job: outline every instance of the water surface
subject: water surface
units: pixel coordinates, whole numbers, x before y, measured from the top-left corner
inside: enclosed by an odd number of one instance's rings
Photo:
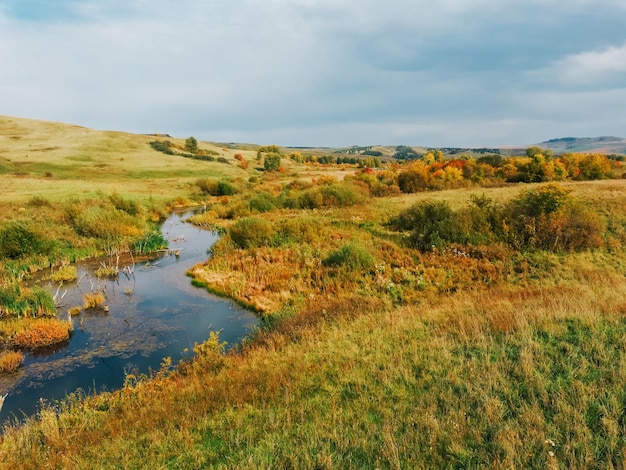
[[[107,312],[104,308],[85,311],[73,318],[74,332],[69,342],[49,351],[26,355],[23,367],[15,374],[0,376],[0,394],[9,393],[0,414],[0,424],[12,418],[22,418],[37,412],[40,400],[54,402],[79,389],[89,393],[120,388],[127,373],[140,374],[159,369],[164,357],[170,357],[175,361],[192,357],[193,345],[207,339],[210,331],[220,331],[220,339],[231,345],[239,342],[259,322],[255,316],[228,300],[213,296],[204,289],[192,286],[186,271],[208,257],[207,249],[217,240],[217,234],[185,223],[183,219],[191,214],[172,214],[162,226],[163,237],[169,241],[170,250],[151,260],[134,264],[134,275],[121,273],[117,280],[98,280],[94,272],[101,262],[116,262],[115,258],[78,264],[78,281],[64,285],[58,291],[62,306],[58,310],[58,318],[67,318],[66,312],[73,306],[82,305],[84,294],[96,290],[105,291]],[[46,280],[43,285],[55,293],[59,287]],[[132,261],[124,261],[119,268],[131,265]]]

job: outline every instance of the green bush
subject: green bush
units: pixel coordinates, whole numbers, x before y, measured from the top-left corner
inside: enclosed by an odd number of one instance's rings
[[[168,155],[174,155],[175,153],[172,149],[172,143],[168,141],[153,141],[148,144],[155,150],[161,152]]]
[[[86,208],[71,220],[75,230],[79,235],[89,237],[106,240],[119,240],[125,237],[136,237],[141,235],[144,229],[144,223],[139,219],[125,212],[110,206],[94,206]]]
[[[274,197],[270,194],[266,192],[260,192],[252,197],[249,201],[249,206],[252,211],[260,213],[268,212],[276,208],[278,203]]]
[[[120,194],[114,193],[108,197],[114,207],[131,215],[136,216],[140,211],[138,204],[134,201],[123,198]]]
[[[48,243],[44,238],[32,229],[27,223],[16,221],[9,223],[0,229],[0,257],[14,259],[34,254],[39,254],[47,251]]]
[[[228,228],[228,233],[232,241],[240,248],[251,248],[265,246],[269,246],[275,234],[272,224],[268,220],[258,217],[246,217],[239,220]]]
[[[329,255],[323,262],[324,266],[337,267],[342,267],[352,271],[372,271],[375,265],[374,259],[369,251],[361,245],[354,241],[345,245],[338,250],[331,253]]]
[[[33,289],[26,289],[22,290],[16,283],[5,287],[0,287],[0,317],[5,315],[21,317],[25,315],[30,315],[34,317],[44,315],[54,315],[56,311],[52,294],[43,288],[37,287]]]
[[[292,243],[296,244],[311,243],[317,241],[324,236],[324,227],[320,220],[312,217],[301,216],[293,218],[285,219],[279,221],[274,239],[274,245],[279,246]]]
[[[538,189],[526,191],[513,201],[512,208],[516,216],[531,217],[536,217],[543,214],[550,214],[559,210],[571,202],[570,192],[555,184],[548,184]]]
[[[409,238],[410,245],[424,251],[430,250],[434,247],[440,249],[449,243],[456,242],[460,242],[460,228],[454,212],[446,202],[442,202],[424,201],[416,204],[402,212],[399,215],[393,223],[398,229],[412,232]]]
[[[6,287],[0,286],[0,316],[14,315],[21,316],[27,312],[27,303],[22,299],[19,287],[16,283],[12,283]]]
[[[281,161],[281,155],[278,153],[270,153],[265,156],[264,163],[264,169],[267,171],[277,171],[280,169]]]
[[[198,144],[196,139],[192,135],[185,140],[185,150],[193,154],[195,154],[198,150]]]
[[[527,248],[540,249],[554,251],[578,251],[602,246],[605,224],[597,214],[570,196],[569,192],[557,185],[551,184],[534,190],[526,191],[506,206],[503,210],[503,237],[510,244],[518,249]]]
[[[235,189],[229,181],[225,180],[221,180],[206,178],[200,178],[195,183],[200,189],[202,193],[207,194],[213,196],[226,196],[235,194]]]
[[[363,203],[369,198],[369,188],[352,183],[343,183],[338,183],[326,184],[303,191],[294,197],[290,195],[284,195],[284,206],[290,208],[314,209],[324,207],[345,207]]]
[[[229,181],[225,180],[219,180],[218,183],[218,195],[221,196],[229,196],[235,194],[235,190],[231,183]]]
[[[167,242],[165,241],[159,228],[155,226],[152,226],[149,232],[140,240],[134,243],[134,250],[139,253],[151,253],[155,252],[160,249],[167,247]]]
[[[400,213],[390,224],[400,231],[411,231],[408,241],[410,245],[423,251],[428,251],[434,248],[441,249],[452,243],[477,245],[489,243],[497,240],[495,229],[500,223],[500,214],[489,198],[482,197],[471,197],[469,205],[456,211],[452,210],[448,203],[427,201],[418,203]]]
[[[468,245],[482,245],[498,242],[504,242],[517,249],[537,249],[553,251],[575,251],[602,246],[605,224],[597,214],[572,198],[567,191],[557,185],[552,184],[525,192],[504,206],[498,207],[487,197],[472,197],[469,206],[453,211],[446,202],[421,202],[400,213],[390,224],[399,231],[409,231],[408,244],[423,251],[427,251],[434,248],[441,249],[452,243]]]

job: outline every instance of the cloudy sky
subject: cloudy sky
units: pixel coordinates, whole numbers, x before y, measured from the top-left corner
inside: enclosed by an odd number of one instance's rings
[[[192,135],[204,140],[299,146],[406,145],[475,147],[530,144],[557,137],[613,135],[626,137],[626,2],[622,0],[125,0],[0,0],[0,114],[73,123],[99,129],[110,129],[141,133],[164,132],[180,137]]]

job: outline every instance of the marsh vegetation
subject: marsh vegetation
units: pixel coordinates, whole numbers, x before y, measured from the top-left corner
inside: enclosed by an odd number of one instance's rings
[[[189,270],[194,282],[257,311],[262,324],[228,354],[217,332],[194,348],[195,358],[173,368],[170,360],[150,377],[129,374],[122,390],[86,397],[78,392],[56,407],[46,407],[24,425],[5,427],[0,452],[5,467],[86,466],[95,461],[104,467],[243,468],[620,468],[625,451],[626,327],[626,182],[617,163],[600,156],[554,156],[537,152],[506,160],[443,159],[436,153],[419,161],[385,163],[378,169],[301,154],[281,154],[281,148],[213,148],[233,164],[189,159],[152,150],[149,136],[143,143],[153,160],[181,165],[167,198],[157,201],[119,191],[92,201],[88,198],[27,206],[60,214],[57,231],[40,233],[31,226],[33,248],[12,259],[35,267],[42,254],[69,253],[86,256],[99,250],[129,249],[150,235],[150,219],[177,202],[199,202],[206,210],[190,219],[200,227],[218,227],[222,234],[205,260]],[[165,187],[143,161],[145,176],[129,185]],[[184,165],[207,165],[187,179]],[[75,212],[58,209],[68,204],[89,208]],[[2,224],[25,223],[16,216]],[[274,155],[267,167],[260,161],[270,154]]]

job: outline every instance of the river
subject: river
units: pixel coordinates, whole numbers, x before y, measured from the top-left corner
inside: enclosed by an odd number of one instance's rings
[[[140,374],[159,369],[165,357],[171,357],[175,363],[192,357],[194,344],[207,340],[210,331],[219,331],[221,340],[231,345],[236,344],[258,324],[257,318],[231,301],[213,296],[206,289],[194,287],[185,273],[194,265],[206,260],[210,246],[218,239],[216,233],[200,229],[183,221],[192,213],[179,214],[173,213],[164,223],[161,229],[171,251],[153,259],[135,264],[133,276],[120,273],[118,280],[98,280],[94,273],[101,260],[77,264],[78,280],[60,287],[59,296],[63,296],[57,315],[65,320],[69,308],[83,303],[83,295],[98,287],[106,293],[106,308],[84,311],[78,316],[73,317],[74,331],[70,341],[46,352],[26,354],[23,366],[17,373],[0,376],[0,395],[8,393],[0,414],[0,424],[32,415],[38,411],[41,400],[52,403],[79,389],[86,393],[90,393],[120,389],[127,373]],[[57,286],[48,282],[43,284],[53,292],[57,292]]]

